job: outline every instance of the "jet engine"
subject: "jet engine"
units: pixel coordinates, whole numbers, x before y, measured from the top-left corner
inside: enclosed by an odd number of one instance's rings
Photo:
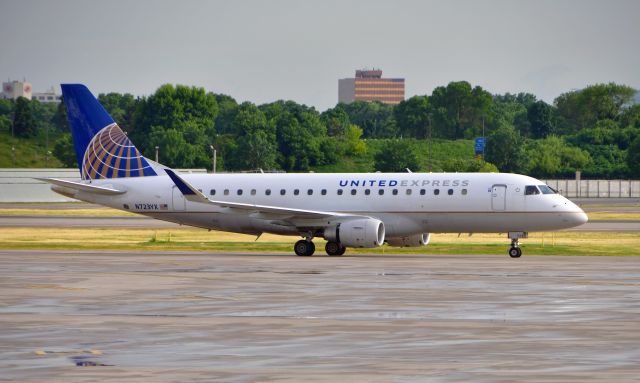
[[[324,238],[328,241],[338,242],[346,247],[350,247],[369,248],[381,246],[384,242],[385,236],[385,230],[384,223],[378,219],[370,218],[356,218],[341,223],[337,225],[326,228],[324,232]]]
[[[425,246],[429,243],[430,239],[430,233],[419,233],[421,234],[410,235],[412,236],[399,237],[387,238],[387,242],[390,246],[397,247],[416,247]]]

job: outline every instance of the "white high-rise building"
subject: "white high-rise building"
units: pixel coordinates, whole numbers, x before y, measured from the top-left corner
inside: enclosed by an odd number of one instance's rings
[[[16,99],[19,97],[23,97],[32,100],[32,85],[25,81],[10,81],[3,82],[1,97],[7,99]]]

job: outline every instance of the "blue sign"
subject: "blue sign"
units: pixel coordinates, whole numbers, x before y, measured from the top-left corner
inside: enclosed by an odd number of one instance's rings
[[[475,143],[474,147],[475,153],[476,155],[485,153],[484,152],[485,144],[485,137],[479,137],[475,138]]]

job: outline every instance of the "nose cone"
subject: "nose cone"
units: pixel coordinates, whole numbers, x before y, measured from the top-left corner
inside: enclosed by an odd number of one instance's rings
[[[581,208],[570,201],[568,201],[565,215],[565,219],[567,223],[574,227],[582,225],[588,222],[588,216]]]
[[[586,213],[580,209],[581,211],[582,212],[577,212],[573,214],[574,226],[579,226],[584,224],[588,222],[588,217]]]

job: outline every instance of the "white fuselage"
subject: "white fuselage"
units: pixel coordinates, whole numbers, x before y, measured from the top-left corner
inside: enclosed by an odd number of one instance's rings
[[[525,195],[526,185],[544,185],[541,181],[522,175],[499,173],[403,173],[269,174],[180,174],[184,179],[212,200],[320,211],[355,214],[372,217],[384,222],[387,238],[400,237],[421,233],[470,232],[547,231],[573,227],[587,222],[586,214],[575,204],[558,194]],[[299,231],[293,227],[280,224],[274,219],[249,211],[187,201],[168,176],[125,178],[92,181],[92,185],[110,187],[127,192],[123,194],[112,196],[83,192],[75,193],[75,198],[153,217],[161,220],[210,229],[255,234],[264,232],[282,234],[300,235]]]

